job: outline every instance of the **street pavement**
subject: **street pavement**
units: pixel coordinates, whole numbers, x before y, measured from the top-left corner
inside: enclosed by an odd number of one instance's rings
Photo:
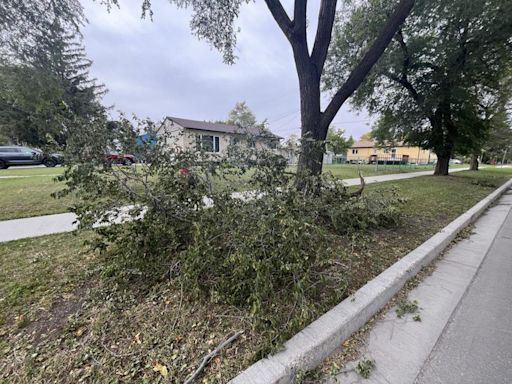
[[[512,189],[504,195],[475,222],[471,235],[453,245],[435,264],[435,270],[407,295],[409,301],[417,300],[421,321],[414,321],[412,313],[398,318],[395,307],[388,310],[372,326],[363,352],[363,358],[373,360],[375,365],[368,380],[362,378],[354,371],[357,361],[350,364],[347,369],[328,382],[358,384],[499,384],[512,383],[512,328],[509,323],[512,317],[512,198]]]

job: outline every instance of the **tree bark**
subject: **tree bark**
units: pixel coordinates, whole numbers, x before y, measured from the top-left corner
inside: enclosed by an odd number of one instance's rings
[[[475,171],[477,171],[479,166],[478,157],[478,155],[477,154],[473,154],[471,155],[470,166],[470,170]]]
[[[451,157],[450,154],[449,154],[443,153],[445,154],[437,154],[437,161],[436,166],[434,172],[434,176],[447,176],[449,173],[449,162]]]

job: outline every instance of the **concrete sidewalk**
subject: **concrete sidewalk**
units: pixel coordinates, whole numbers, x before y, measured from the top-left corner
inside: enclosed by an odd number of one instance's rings
[[[363,173],[363,175],[366,184],[376,183],[389,181],[406,179],[418,177],[423,176],[428,176],[433,175],[433,171],[418,171],[420,172],[415,172],[395,174],[373,176],[365,177]],[[360,185],[360,178],[353,178],[351,179],[343,179],[343,184],[346,186],[355,186]],[[469,168],[457,168],[453,169],[450,169],[449,172],[452,173],[469,170]]]
[[[417,379],[415,384],[441,384],[445,383],[460,384],[482,383],[507,384],[512,383],[512,277],[512,213],[509,213],[507,219],[495,240],[473,282],[449,322]]]
[[[348,371],[340,374],[330,382],[358,384],[377,383],[382,384],[501,383],[512,383],[512,329],[509,324],[512,317],[512,278],[512,191],[510,190],[476,222],[471,236],[455,244],[436,264],[436,269],[416,288],[409,293],[409,300],[417,300],[420,310],[421,321],[414,321],[411,314],[399,319],[393,307],[374,324],[363,352],[365,357],[374,361],[376,365],[367,381],[353,371]],[[357,361],[347,368],[353,368]]]
[[[65,213],[63,214],[57,214],[26,218],[12,220],[0,221],[0,242],[4,242],[14,240],[71,231],[76,230],[78,226],[73,222],[77,219],[75,215],[71,213]],[[364,178],[367,184],[397,180],[407,179],[422,176],[427,176],[432,175],[433,171],[424,171],[420,172],[375,176]],[[355,186],[360,184],[360,178],[355,179],[344,179],[343,182],[346,186]],[[467,168],[458,168],[449,171],[456,172],[467,170]]]

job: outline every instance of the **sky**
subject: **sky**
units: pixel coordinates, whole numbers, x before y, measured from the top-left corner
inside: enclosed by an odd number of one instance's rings
[[[237,24],[240,29],[236,51],[238,59],[232,66],[223,63],[221,54],[210,47],[206,41],[197,39],[190,31],[190,11],[178,8],[166,0],[153,0],[154,20],[141,19],[140,0],[120,0],[121,8],[112,8],[109,13],[104,6],[91,0],[82,0],[88,22],[83,30],[85,47],[89,58],[94,62],[90,73],[110,90],[104,98],[105,104],[113,106],[113,111],[121,111],[129,115],[133,113],[142,118],[148,117],[156,121],[168,116],[211,121],[227,119],[228,114],[237,101],[245,101],[259,120],[268,119],[269,127],[273,132],[283,137],[293,134],[300,135],[300,111],[298,82],[290,46],[262,0],[243,5]],[[333,121],[334,127],[345,129],[346,134],[358,138],[370,129],[372,121],[366,112],[352,111],[347,102]],[[317,2],[310,2],[308,34],[312,39],[316,28]],[[291,0],[282,1],[290,14],[292,10]],[[322,97],[324,102],[330,100],[327,94]]]

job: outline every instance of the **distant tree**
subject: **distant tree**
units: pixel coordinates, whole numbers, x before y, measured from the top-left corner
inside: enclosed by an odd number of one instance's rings
[[[238,127],[246,129],[246,128],[255,127],[257,124],[256,117],[247,105],[245,101],[237,102],[235,106],[229,113],[227,123],[238,126]]]
[[[345,131],[342,129],[337,129],[331,125],[327,134],[326,144],[326,148],[330,151],[337,155],[338,154],[346,154],[347,150],[352,146],[354,142],[351,136],[349,139],[345,137]]]
[[[450,157],[455,153],[476,147],[469,142],[485,136],[488,125],[484,124],[480,103],[493,98],[501,86],[501,80],[511,64],[512,56],[511,42],[512,30],[512,2],[497,0],[478,2],[463,0],[442,1],[430,0],[418,4],[409,18],[397,31],[389,48],[354,97],[352,102],[358,107],[366,106],[372,113],[380,113],[383,117],[376,129],[376,136],[390,136],[434,151],[438,158],[435,175],[447,175]],[[333,46],[326,72],[325,88],[336,89],[344,80],[337,74],[356,65],[349,52],[359,52],[361,46],[369,44],[378,31],[376,27],[389,5],[376,1],[369,6],[363,5],[354,12],[350,20],[337,24]]]
[[[369,141],[373,139],[373,135],[371,131],[370,132],[366,132],[361,135],[360,140],[364,140]]]
[[[343,73],[344,79],[333,91],[333,96],[323,112],[321,106],[321,79],[330,43],[336,12],[337,0],[321,0],[318,18],[318,25],[313,45],[310,50],[307,37],[307,0],[295,0],[292,17],[286,12],[280,0],[265,0],[268,9],[290,44],[292,49],[299,82],[300,95],[302,148],[299,160],[296,185],[299,189],[306,174],[321,174],[325,139],[329,126],[345,101],[352,95],[378,60],[413,7],[415,0],[394,0],[389,2],[393,8],[391,12],[384,13],[375,26],[380,31],[371,42],[363,47],[364,54],[357,57],[357,64],[352,67],[350,71]],[[233,23],[239,14],[241,5],[249,0],[212,1],[208,0],[171,0],[175,5],[192,7],[193,13],[191,24],[192,31],[200,38],[206,39],[214,47],[223,53],[225,62],[233,63],[235,59],[234,51],[237,29]],[[151,0],[142,0],[143,13],[151,12]],[[118,4],[120,0],[104,0],[108,4]]]
[[[284,147],[289,150],[296,151],[298,151],[300,144],[299,137],[295,134],[290,134],[284,143]]]

